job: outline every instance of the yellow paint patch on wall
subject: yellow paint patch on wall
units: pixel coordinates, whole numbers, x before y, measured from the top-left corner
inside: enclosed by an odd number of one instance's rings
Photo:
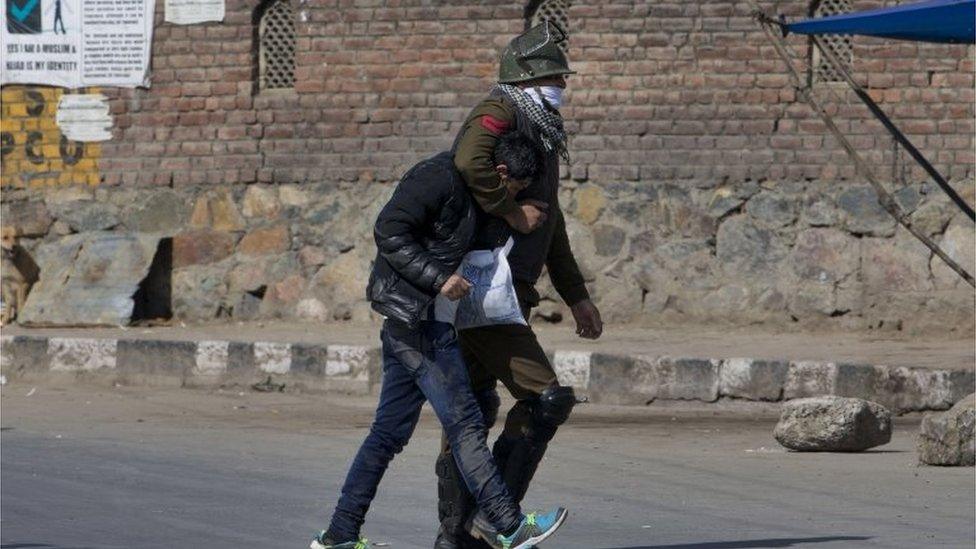
[[[64,90],[60,88],[33,86],[5,86],[0,93],[0,186],[21,188],[78,184],[97,185],[100,180],[98,161],[101,155],[101,145],[96,142],[80,142],[69,140],[62,134],[55,121],[58,104]],[[85,93],[97,93],[97,88],[88,89]]]

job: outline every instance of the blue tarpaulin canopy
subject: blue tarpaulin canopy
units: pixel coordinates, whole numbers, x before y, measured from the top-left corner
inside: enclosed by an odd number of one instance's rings
[[[976,0],[930,0],[891,7],[805,20],[785,25],[786,31],[804,34],[854,34],[906,40],[947,43],[976,43]]]

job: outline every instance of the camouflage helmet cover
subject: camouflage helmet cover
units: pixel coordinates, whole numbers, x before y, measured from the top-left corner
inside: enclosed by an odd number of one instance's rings
[[[547,20],[513,39],[501,54],[498,83],[513,84],[550,76],[575,74],[575,71],[570,70],[566,56],[559,45],[566,40],[566,35],[558,26]]]

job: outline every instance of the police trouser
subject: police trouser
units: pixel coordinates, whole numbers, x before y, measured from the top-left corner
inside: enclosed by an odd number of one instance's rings
[[[489,429],[496,416],[499,403],[495,388],[499,380],[518,401],[508,413],[503,431],[494,445],[493,456],[515,502],[521,501],[550,441],[559,425],[565,422],[576,400],[571,388],[559,386],[554,369],[531,328],[523,325],[496,325],[460,331],[460,343],[474,391]],[[450,449],[445,441],[437,463],[439,514],[441,521],[441,537],[456,541],[442,546],[473,546],[463,529],[465,522],[475,509],[473,500],[460,480]]]

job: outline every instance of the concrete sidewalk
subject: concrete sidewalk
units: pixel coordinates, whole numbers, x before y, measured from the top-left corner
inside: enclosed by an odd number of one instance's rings
[[[578,339],[568,326],[535,325],[543,346],[550,352],[562,383],[574,385],[600,403],[643,404],[658,400],[693,400],[712,403],[721,398],[773,401],[823,394],[863,397],[878,401],[898,412],[945,409],[974,390],[974,340],[895,337],[859,334],[805,334],[748,329],[654,328],[607,326],[604,337],[595,342]],[[129,384],[158,383],[198,386],[237,383],[247,385],[271,375],[277,382],[308,389],[368,393],[380,379],[378,325],[253,323],[177,327],[85,329],[8,327],[2,331],[3,372],[10,377],[71,376]]]

